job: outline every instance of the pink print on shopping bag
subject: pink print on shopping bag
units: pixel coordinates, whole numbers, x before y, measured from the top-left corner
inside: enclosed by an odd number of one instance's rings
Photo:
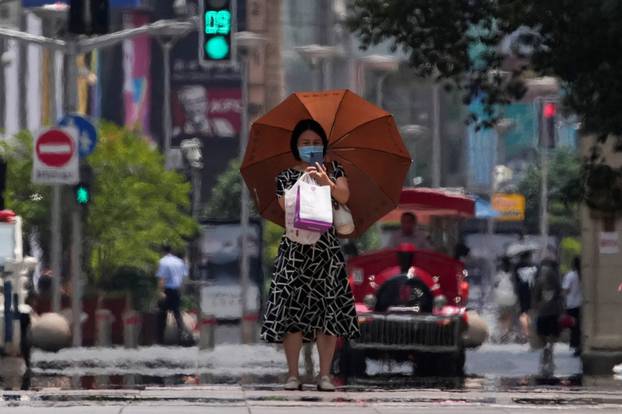
[[[319,186],[302,181],[298,187],[295,212],[294,223],[295,228],[323,233],[330,229],[333,225],[332,208],[330,189],[328,186],[324,187]]]

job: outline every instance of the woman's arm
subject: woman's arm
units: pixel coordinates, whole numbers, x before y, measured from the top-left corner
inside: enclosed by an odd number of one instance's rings
[[[281,197],[277,197],[277,200],[279,205],[284,212],[285,210],[285,200],[284,196],[279,196]]]

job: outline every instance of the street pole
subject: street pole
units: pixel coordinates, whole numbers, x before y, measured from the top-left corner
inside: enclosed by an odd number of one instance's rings
[[[383,92],[384,84],[385,80],[389,73],[387,72],[383,72],[385,73],[380,73],[378,76],[376,87],[376,106],[382,108],[383,96]]]
[[[4,54],[7,49],[8,51],[7,43],[4,39],[0,39],[0,91],[6,91],[6,84],[5,69]],[[4,93],[0,97],[0,132],[4,133],[6,122],[6,97]]]
[[[81,317],[82,309],[81,304],[82,294],[81,259],[82,237],[82,216],[80,206],[73,205],[71,214],[72,228],[71,246],[70,250],[71,257],[72,305],[72,319],[73,347],[80,347],[82,344]],[[72,38],[67,41],[67,49],[65,53],[64,66],[64,87],[65,95],[63,101],[63,110],[64,114],[69,114],[75,112],[77,105],[77,82],[78,78],[76,57],[77,59],[77,47],[76,43]]]
[[[62,241],[61,228],[61,185],[55,183],[52,187],[51,224],[50,230],[51,232],[51,238],[50,255],[52,278],[52,312],[58,313],[60,311],[61,303],[60,287],[61,269],[61,245]]]
[[[440,86],[436,82],[433,86],[433,131],[432,154],[432,187],[437,188],[441,186],[441,155],[440,112]]]
[[[170,57],[170,53],[173,45],[173,41],[161,41],[163,57],[164,83],[163,87],[164,101],[163,110],[164,136],[163,149],[165,160],[167,160],[170,152],[172,136],[172,126],[171,105],[171,101],[170,97],[171,93],[171,78]]]
[[[546,255],[548,243],[548,170],[548,150],[545,145],[541,145],[540,151],[541,157],[541,172],[542,176],[540,200],[541,207],[540,210],[540,222],[541,244],[540,260],[544,259]]]
[[[250,278],[250,269],[248,245],[249,219],[250,215],[249,206],[249,195],[248,188],[242,180],[241,185],[241,208],[240,221],[241,243],[240,268],[240,289],[242,314],[241,325],[242,342],[246,344],[252,342],[254,320],[249,320],[248,309],[248,297]],[[248,136],[248,58],[249,50],[244,50],[240,55],[240,66],[242,85],[242,122],[240,134],[240,159],[243,159],[246,148]]]

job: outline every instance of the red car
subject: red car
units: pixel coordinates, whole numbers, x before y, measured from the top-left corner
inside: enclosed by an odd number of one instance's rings
[[[354,340],[339,342],[334,364],[335,372],[343,376],[359,376],[365,373],[367,358],[376,359],[389,358],[400,361],[412,361],[416,375],[445,375],[454,376],[462,374],[465,360],[465,347],[478,346],[486,339],[486,333],[475,335],[469,332],[469,319],[474,314],[467,312],[468,286],[463,263],[442,252],[419,249],[413,245],[403,244],[396,248],[390,248],[350,258],[348,264],[350,284],[355,298],[361,333],[360,337]],[[399,207],[387,217],[385,221],[401,216],[402,212],[409,211],[424,219],[431,218],[432,238],[439,250],[443,250],[442,241],[457,240],[458,218],[474,216],[474,201],[466,196],[442,190],[422,189],[403,189]]]

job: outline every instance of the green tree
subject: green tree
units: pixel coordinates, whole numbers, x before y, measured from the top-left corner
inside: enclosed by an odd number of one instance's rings
[[[180,173],[165,170],[163,157],[160,152],[137,134],[110,124],[103,124],[100,131],[100,139],[97,149],[89,158],[95,177],[92,204],[89,208],[86,234],[92,248],[90,263],[96,276],[100,278],[123,266],[152,269],[159,256],[158,248],[165,242],[176,248],[181,248],[197,232],[197,224],[190,214],[190,185]]]
[[[575,152],[568,149],[558,149],[551,154],[549,165],[548,186],[548,212],[549,226],[551,233],[560,236],[575,236],[580,233],[579,218],[579,203],[581,195],[576,189],[580,189],[581,171],[581,161]],[[525,195],[526,199],[525,224],[529,233],[539,233],[541,169],[536,166],[531,166],[523,180],[519,185],[519,192]]]
[[[401,49],[407,56],[416,76],[433,77],[447,86],[461,90],[466,103],[481,96],[488,114],[495,115],[496,105],[507,103],[526,94],[525,79],[534,76],[555,76],[560,80],[564,90],[564,102],[567,108],[580,117],[583,131],[605,137],[611,135],[622,136],[622,119],[619,115],[619,109],[622,105],[622,79],[619,75],[622,65],[622,58],[619,51],[622,47],[622,2],[615,0],[568,0],[552,1],[530,0],[481,0],[465,1],[443,0],[353,0],[347,25],[360,39],[364,48],[386,41],[390,41],[394,49]],[[494,117],[479,122],[483,126],[489,126]],[[501,47],[503,41],[509,40],[510,47]]]
[[[99,131],[100,140],[95,151],[88,160],[94,171],[93,198],[86,215],[85,236],[85,255],[90,274],[98,280],[111,275],[120,268],[127,266],[149,271],[153,270],[159,256],[158,250],[163,241],[180,248],[196,233],[197,225],[188,213],[190,206],[189,194],[190,186],[180,174],[165,170],[162,155],[144,139],[136,134],[110,124],[102,124]],[[1,144],[8,163],[8,172],[6,198],[8,207],[24,218],[26,233],[38,232],[45,253],[49,250],[50,187],[32,184],[31,180],[32,164],[32,135],[23,131],[7,142]],[[67,214],[70,209],[64,208],[64,223],[69,223]],[[64,206],[72,202],[65,193]],[[65,231],[65,246],[69,232]]]

